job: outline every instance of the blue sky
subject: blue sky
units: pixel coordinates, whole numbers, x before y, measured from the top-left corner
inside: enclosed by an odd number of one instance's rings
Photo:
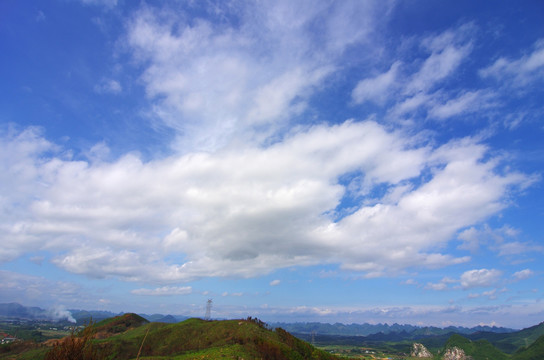
[[[206,299],[214,299],[213,317],[224,318],[256,316],[266,321],[379,322],[445,326],[486,324],[522,328],[544,320],[543,284],[544,148],[544,4],[540,1],[505,2],[485,1],[300,1],[226,2],[89,0],[21,1],[9,0],[0,2],[0,280],[0,301],[54,308],[76,308],[204,316]]]

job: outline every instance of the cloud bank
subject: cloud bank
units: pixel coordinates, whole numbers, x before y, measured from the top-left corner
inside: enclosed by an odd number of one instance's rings
[[[4,244],[0,255],[5,262],[28,251],[28,247],[52,251],[56,265],[71,272],[98,278],[112,276],[128,280],[162,283],[185,281],[212,276],[250,277],[268,273],[278,268],[327,263],[340,265],[343,269],[378,276],[412,267],[440,267],[467,261],[468,257],[457,257],[439,252],[457,232],[483,220],[504,208],[510,193],[530,181],[527,175],[501,170],[500,159],[488,156],[486,146],[470,138],[455,140],[435,148],[399,131],[389,131],[373,121],[359,122],[348,121],[338,125],[318,125],[292,135],[268,147],[246,147],[241,151],[197,152],[144,162],[135,154],[128,154],[113,162],[94,162],[63,159],[60,148],[46,141],[35,128],[4,135],[0,143],[3,154],[17,154],[16,161],[7,155],[2,162],[4,189],[25,188],[25,192],[3,192],[2,225]],[[348,211],[340,205],[347,197],[357,199]]]

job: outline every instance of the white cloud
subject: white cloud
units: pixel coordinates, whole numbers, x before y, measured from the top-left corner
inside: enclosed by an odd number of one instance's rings
[[[131,293],[136,295],[153,296],[162,296],[183,295],[192,294],[192,287],[188,286],[183,287],[171,286],[166,286],[153,289],[141,288],[132,290]]]
[[[414,74],[407,85],[406,90],[407,94],[416,94],[420,92],[426,92],[432,88],[435,84],[451,75],[467,57],[472,48],[470,44],[459,46],[448,44],[444,48],[434,49],[430,56],[422,64],[418,72]]]
[[[92,296],[83,295],[84,291],[80,286],[73,283],[62,281],[53,281],[41,276],[33,276],[5,270],[0,270],[0,302],[11,302],[15,301],[24,304],[32,304],[39,303],[43,306],[52,307],[60,307],[62,303],[67,306],[74,306],[93,301]]]
[[[448,86],[456,82],[455,75],[463,64],[469,57],[473,49],[473,42],[476,32],[476,28],[473,24],[469,23],[446,31],[423,38],[406,40],[402,47],[411,48],[411,56],[417,54],[414,60],[408,61],[404,58],[396,59],[389,71],[372,78],[364,79],[358,83],[352,93],[352,98],[355,103],[362,103],[366,101],[372,101],[379,105],[391,105],[386,108],[387,120],[399,123],[406,121],[411,125],[415,119],[441,120],[461,115],[472,114],[479,114],[488,109],[499,105],[495,98],[499,95],[490,89],[468,89]]]
[[[542,253],[544,252],[544,247],[525,242],[515,241],[507,242],[499,244],[498,248],[500,256],[513,256],[522,254],[527,253],[537,252]]]
[[[443,283],[444,282],[440,282],[438,283],[428,283],[425,288],[439,291],[444,290],[447,288],[447,284]]]
[[[122,87],[120,83],[116,80],[112,79],[103,79],[99,84],[95,85],[94,90],[96,93],[103,94],[118,94],[122,92]]]
[[[464,230],[458,235],[458,239],[462,240],[464,242],[458,247],[461,249],[468,250],[472,252],[476,252],[480,246],[480,240],[481,234],[475,227],[471,227],[468,229]]]
[[[276,286],[280,284],[281,282],[281,281],[277,279],[275,280],[274,280],[270,282],[270,286]]]
[[[421,39],[421,48],[431,54],[422,62],[417,71],[409,78],[403,93],[412,96],[421,93],[428,93],[435,85],[451,76],[454,72],[468,56],[472,50],[472,45],[471,38],[475,32],[474,24],[469,23],[461,25],[457,28],[448,30],[442,33]]]
[[[0,142],[8,156],[2,157],[3,189],[21,189],[2,194],[2,259],[9,260],[21,255],[29,248],[51,251],[56,265],[71,272],[100,278],[111,276],[134,281],[169,283],[210,276],[253,277],[280,268],[321,263],[340,264],[343,268],[375,276],[412,267],[440,267],[468,261],[468,257],[456,257],[435,251],[452,239],[458,231],[484,220],[506,206],[504,200],[511,188],[524,183],[527,177],[514,173],[497,174],[497,159],[486,159],[486,147],[470,139],[457,140],[433,149],[400,132],[389,132],[374,122],[347,122],[336,126],[319,125],[294,134],[268,147],[245,147],[210,153],[191,153],[145,162],[131,153],[113,162],[97,161],[90,163],[55,157],[54,146],[30,130],[4,137]],[[338,182],[344,174],[360,173],[366,187],[385,186],[393,189],[400,185],[404,189],[392,198],[388,193],[368,206],[361,197],[358,207],[346,216],[337,214],[337,207],[349,187]],[[431,177],[421,178],[423,172],[432,173]]]
[[[492,251],[496,252],[499,256],[512,257],[517,257],[528,254],[537,252],[544,253],[544,247],[530,243],[516,240],[519,235],[520,231],[507,225],[497,229],[491,228],[487,223],[480,228],[471,227],[462,231],[457,238],[463,242],[457,248],[474,252],[483,246],[487,247]],[[531,181],[532,177],[528,177],[526,181]]]
[[[480,269],[476,270],[472,270],[464,272],[461,276],[461,285],[464,289],[468,289],[482,287],[490,287],[495,285],[499,282],[502,275],[502,272],[496,269]]]
[[[485,78],[491,77],[503,81],[507,81],[515,87],[520,87],[538,79],[542,79],[544,76],[544,38],[535,43],[532,53],[523,56],[517,59],[508,59],[504,57],[499,58],[490,66],[481,70],[479,75]]]
[[[453,116],[480,111],[495,106],[492,102],[493,95],[482,90],[470,91],[463,93],[456,98],[447,100],[445,103],[435,104],[430,108],[428,113],[429,117],[439,119],[445,119]]]
[[[427,283],[426,287],[424,288],[428,289],[440,291],[448,289],[449,284],[456,283],[460,282],[457,280],[446,277],[444,277],[440,282],[436,283]]]
[[[172,146],[180,150],[195,149],[214,150],[238,138],[260,142],[284,127],[286,121],[306,108],[308,99],[319,87],[336,66],[340,55],[352,44],[363,41],[373,29],[375,17],[385,5],[377,1],[309,4],[302,2],[277,1],[244,6],[234,13],[239,23],[234,27],[224,22],[220,25],[200,19],[189,23],[182,11],[166,11],[148,6],[137,12],[128,26],[127,42],[129,50],[145,69],[142,79],[149,97],[154,104],[152,112],[159,121],[176,131],[179,140]]]
[[[527,279],[533,276],[534,274],[534,272],[532,270],[528,269],[524,269],[513,274],[513,278],[518,281]]]
[[[360,81],[352,91],[352,98],[355,103],[362,103],[366,101],[372,101],[378,104],[383,105],[388,99],[391,89],[395,84],[397,80],[397,76],[398,69],[401,63],[397,61],[392,65],[388,71],[373,78],[366,78]]]
[[[396,119],[405,115],[406,114],[416,112],[417,110],[426,106],[434,100],[432,96],[425,93],[419,93],[413,96],[408,97],[403,100],[398,102],[389,110],[390,116]]]
[[[33,248],[40,240],[32,237],[18,236],[15,230],[24,228],[20,220],[28,217],[28,208],[34,199],[40,196],[46,188],[46,182],[43,178],[43,169],[47,166],[48,160],[44,159],[44,155],[58,151],[58,147],[43,138],[40,130],[35,127],[30,127],[21,131],[9,127],[5,132],[0,132],[0,229],[4,234],[11,233],[10,237],[3,237],[2,241],[3,245],[0,249],[0,261],[9,261],[19,256],[28,249]]]
[[[469,299],[473,299],[477,298],[484,297],[488,298],[489,300],[493,300],[497,299],[498,295],[507,291],[507,290],[508,289],[504,288],[499,291],[496,289],[494,289],[480,293],[470,293],[468,296]]]

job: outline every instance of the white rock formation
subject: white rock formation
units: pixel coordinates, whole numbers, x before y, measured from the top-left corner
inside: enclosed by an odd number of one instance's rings
[[[414,343],[412,346],[411,354],[410,355],[411,357],[424,358],[432,358],[433,356],[428,350],[425,346],[419,343]]]
[[[469,360],[473,358],[469,356],[466,356],[464,350],[454,346],[455,347],[449,348],[448,348],[444,354],[443,359],[444,360]]]

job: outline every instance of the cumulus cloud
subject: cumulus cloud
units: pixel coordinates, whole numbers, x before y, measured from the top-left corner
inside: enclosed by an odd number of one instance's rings
[[[496,285],[499,281],[502,275],[502,271],[495,269],[479,269],[467,271],[462,274],[460,279],[461,285],[464,289],[468,289],[482,287],[488,287]]]
[[[51,251],[56,265],[71,272],[99,278],[112,276],[128,280],[170,283],[210,276],[253,277],[280,268],[321,263],[339,264],[344,269],[375,276],[412,267],[439,267],[468,261],[468,257],[458,257],[436,251],[459,231],[483,220],[504,208],[507,195],[528,178],[522,174],[496,171],[497,159],[487,158],[487,147],[469,138],[458,140],[433,148],[401,132],[390,132],[377,123],[348,121],[337,126],[319,125],[291,135],[267,147],[247,147],[208,153],[192,153],[144,162],[135,154],[127,154],[113,162],[97,161],[91,163],[60,158],[62,152],[34,132],[25,131],[7,136],[0,142],[7,152],[22,160],[18,162],[6,156],[2,164],[4,189],[16,186],[27,187],[24,192],[6,192],[2,199],[3,259],[13,259],[31,248]],[[337,209],[350,187],[405,187],[399,194],[366,204],[363,196],[355,209],[347,214]],[[339,181],[346,174],[357,174],[365,181],[346,184]]]
[[[0,237],[5,245],[0,250],[0,262],[15,259],[30,248],[49,251],[54,264],[70,272],[98,278],[115,277],[132,281],[171,284],[207,277],[253,277],[281,268],[327,263],[371,277],[394,273],[413,267],[435,268],[470,261],[468,256],[448,254],[444,246],[460,232],[478,224],[507,206],[510,194],[530,182],[528,176],[500,166],[502,160],[491,155],[487,146],[472,138],[455,139],[436,147],[412,131],[393,131],[374,121],[353,120],[297,126],[285,131],[309,107],[310,99],[336,70],[341,57],[352,45],[367,42],[376,27],[375,18],[389,7],[380,1],[325,3],[276,1],[233,9],[221,22],[188,17],[185,10],[141,6],[126,24],[125,48],[142,70],[141,81],[151,105],[151,117],[175,132],[175,150],[169,156],[147,161],[131,152],[112,160],[107,145],[101,142],[82,154],[87,161],[71,159],[69,152],[46,140],[37,128],[5,131],[0,138]],[[486,91],[458,91],[453,95],[435,90],[437,85],[451,77],[472,50],[471,24],[419,39],[421,56],[412,63],[393,61],[386,72],[361,80],[351,94],[355,103],[371,101],[384,105],[393,93],[400,97],[388,114],[400,117],[424,109],[437,119],[478,110],[489,102]],[[118,81],[103,79],[97,90],[116,93],[123,90]],[[227,10],[218,4],[209,17],[223,16]],[[477,284],[474,274],[466,274],[465,284]],[[348,210],[342,203],[347,197],[353,203]],[[145,292],[176,289],[163,287]]]
[[[517,281],[522,280],[528,279],[534,275],[534,273],[532,270],[528,269],[524,269],[514,273],[512,277]]]
[[[428,289],[440,291],[448,289],[449,284],[456,283],[460,282],[459,281],[448,277],[444,277],[440,282],[436,283],[427,283],[426,287],[424,288]]]

